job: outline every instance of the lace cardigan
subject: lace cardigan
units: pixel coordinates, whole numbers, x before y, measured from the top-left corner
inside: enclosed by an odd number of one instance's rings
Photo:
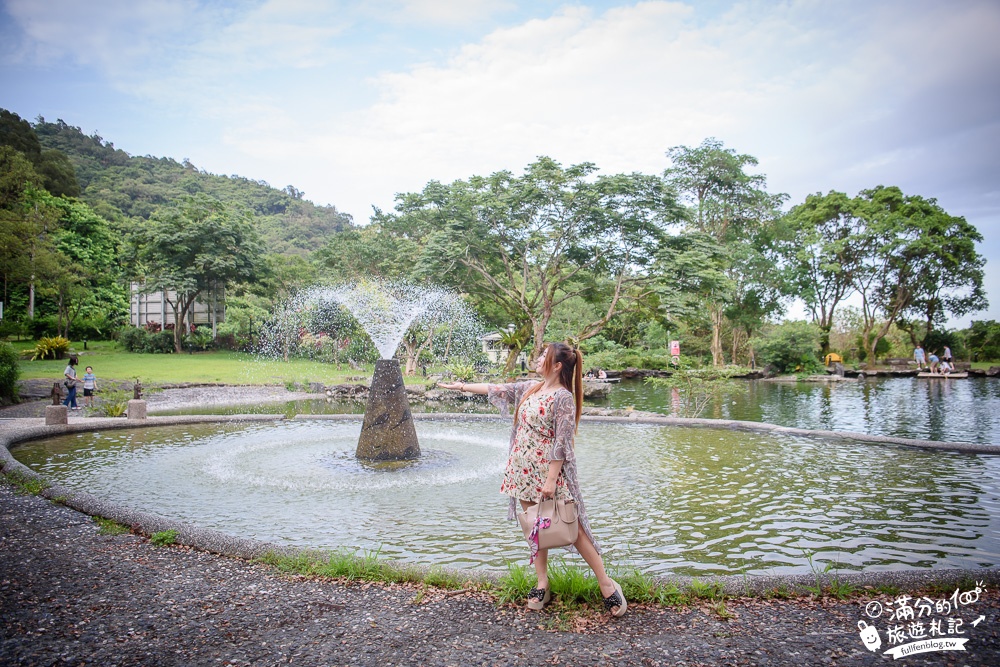
[[[554,406],[555,434],[551,449],[546,455],[547,460],[563,460],[561,472],[578,509],[578,519],[580,527],[591,541],[600,554],[600,548],[591,531],[578,480],[574,443],[576,407],[572,393],[563,388],[554,393]],[[488,385],[488,402],[500,410],[502,416],[510,416],[510,410],[518,405],[525,392],[537,383],[529,381],[523,382]],[[509,501],[508,520],[516,519],[516,500],[512,496]],[[515,414],[515,422],[510,435],[509,453],[512,453],[517,427]],[[569,551],[575,551],[574,547],[568,546]]]

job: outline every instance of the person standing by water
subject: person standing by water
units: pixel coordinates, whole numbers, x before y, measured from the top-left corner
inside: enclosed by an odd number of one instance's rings
[[[918,370],[922,371],[926,362],[924,350],[919,343],[914,350],[914,358],[918,366]]]
[[[607,575],[599,549],[591,531],[577,477],[574,438],[582,407],[582,353],[563,343],[551,343],[544,348],[535,366],[543,381],[499,384],[457,382],[440,384],[441,388],[483,395],[505,415],[513,405],[514,419],[505,474],[500,491],[510,497],[508,519],[515,519],[516,503],[520,502],[522,511],[538,502],[539,498],[555,498],[575,502],[578,509],[579,533],[576,543],[569,548],[578,551],[596,575],[606,610],[616,617],[624,615],[627,605],[621,586]],[[547,571],[548,549],[538,549],[533,560],[538,584],[529,592],[527,605],[530,610],[542,610],[551,598]]]
[[[932,351],[929,356],[929,372],[935,375],[938,371],[939,357]]]
[[[949,367],[953,368],[953,360],[952,353],[949,346],[945,346],[942,355],[942,361],[948,363]]]
[[[78,379],[75,367],[78,363],[77,356],[71,356],[64,372],[64,385],[67,390],[67,395],[63,402],[70,410],[79,410],[76,399]]]
[[[88,366],[83,377],[84,403],[85,407],[93,407],[94,401],[94,394],[97,389],[96,384],[96,377],[91,366]]]

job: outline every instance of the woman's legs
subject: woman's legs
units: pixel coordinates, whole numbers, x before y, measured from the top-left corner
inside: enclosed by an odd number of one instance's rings
[[[548,549],[539,549],[534,560],[534,566],[536,571],[537,581],[536,587],[542,589],[548,589],[547,567]],[[523,511],[535,504],[524,500],[520,500]]]
[[[603,559],[586,533],[581,530],[574,546],[584,559],[593,571],[598,581],[603,598],[612,595],[615,591],[614,584],[611,579],[607,574],[604,567]]]

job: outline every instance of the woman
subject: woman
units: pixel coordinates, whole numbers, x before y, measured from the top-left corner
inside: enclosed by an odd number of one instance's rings
[[[78,359],[72,355],[64,372],[64,385],[67,389],[67,396],[63,402],[69,409],[78,410],[76,398],[78,381],[75,367],[78,363]]]
[[[515,501],[520,501],[522,510],[538,502],[539,497],[574,500],[578,509],[580,532],[573,548],[581,554],[597,578],[606,609],[616,616],[624,615],[627,605],[620,585],[608,576],[590,528],[578,483],[574,447],[574,435],[579,422],[582,405],[582,354],[562,342],[547,345],[537,360],[536,370],[543,377],[541,382],[521,382],[495,385],[484,383],[442,383],[442,388],[484,395],[506,415],[510,406],[515,406],[508,461],[501,491],[510,497],[508,519],[515,519]],[[533,561],[537,576],[537,585],[528,595],[528,609],[541,610],[551,599],[547,571],[547,549],[539,549]]]

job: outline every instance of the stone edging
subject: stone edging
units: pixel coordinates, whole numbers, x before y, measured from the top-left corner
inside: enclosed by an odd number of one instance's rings
[[[86,514],[110,519],[146,535],[168,530],[177,531],[176,543],[224,556],[249,560],[268,554],[289,556],[322,554],[322,550],[282,546],[262,541],[238,537],[214,530],[196,527],[171,518],[123,507],[84,492],[75,491],[59,485],[45,487],[41,496]],[[889,585],[911,590],[934,585],[960,585],[972,580],[1000,587],[1000,568],[950,569],[880,571],[852,571],[796,575],[735,575],[702,577],[698,579],[719,584],[727,595],[763,594],[780,587],[801,592],[818,584],[848,583],[858,588]],[[44,477],[15,460],[8,449],[16,443],[81,432],[203,423],[236,423],[278,421],[285,419],[283,415],[191,416],[151,417],[144,421],[104,418],[57,426],[31,426],[0,431],[0,474],[45,481]],[[740,421],[634,416],[630,417],[583,417],[592,422],[712,427],[858,440],[876,443],[903,445],[972,453],[1000,454],[1000,447],[965,443],[944,443],[841,432],[813,431]],[[499,421],[504,418],[488,414],[448,413],[417,413],[412,418],[419,420]],[[360,421],[364,415],[296,415],[295,420]],[[687,587],[696,577],[671,575],[656,577],[658,582]],[[495,573],[473,573],[466,570],[453,570],[468,579],[485,581],[497,578]],[[432,569],[428,566],[403,564],[406,569],[427,573]]]

